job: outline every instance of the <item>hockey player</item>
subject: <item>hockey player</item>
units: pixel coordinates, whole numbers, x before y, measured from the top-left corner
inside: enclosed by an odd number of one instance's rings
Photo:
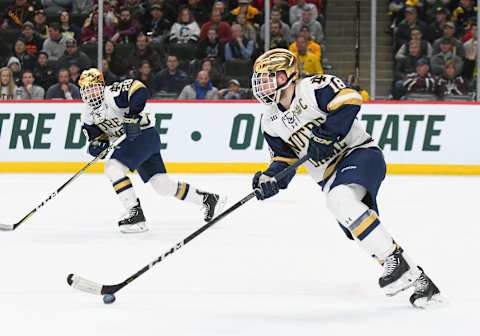
[[[106,86],[101,72],[97,69],[93,68],[82,72],[79,83],[82,100],[86,103],[87,107],[82,115],[83,129],[90,143],[87,151],[95,157],[108,147],[109,142],[125,134],[127,138],[115,150],[105,165],[105,171],[127,213],[118,223],[121,232],[132,233],[147,231],[146,220],[130,179],[126,174],[129,171],[137,170],[143,181],[150,184],[156,192],[163,196],[171,196],[203,206],[205,221],[210,221],[224,206],[226,198],[215,194],[201,191],[184,182],[177,182],[168,177],[160,152],[160,138],[148,113],[144,110],[149,94],[144,84],[137,80],[129,79]]]
[[[301,157],[308,155],[309,159],[305,164],[309,173],[322,188],[326,195],[327,206],[349,238],[354,239],[367,254],[374,257],[383,267],[384,271],[379,280],[379,284],[388,296],[392,296],[412,286],[416,289],[409,299],[414,306],[421,307],[441,300],[439,290],[422,269],[406,256],[404,251],[393,239],[379,219],[376,199],[377,193],[386,173],[386,165],[382,153],[356,118],[362,103],[362,98],[356,91],[347,87],[341,79],[331,75],[318,75],[299,79],[296,56],[286,49],[273,49],[260,56],[254,64],[252,83],[253,92],[257,100],[268,106],[262,117],[262,128],[272,156],[272,160],[267,170],[255,174],[253,180],[253,188],[259,201],[273,196],[287,187],[296,172],[278,181],[273,176]]]

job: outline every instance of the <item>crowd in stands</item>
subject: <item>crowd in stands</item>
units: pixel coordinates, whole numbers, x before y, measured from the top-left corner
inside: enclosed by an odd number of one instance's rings
[[[477,0],[391,0],[389,7],[394,39],[394,57],[395,61],[394,80],[392,87],[392,99],[408,99],[412,98],[430,100],[471,100],[476,89],[477,15]]]
[[[188,99],[251,99],[250,80],[253,60],[265,49],[264,0],[104,0],[103,13],[103,34],[104,40],[102,69],[107,84],[127,78],[137,78],[147,85],[153,98]],[[82,70],[97,65],[97,44],[99,21],[97,0],[0,0],[0,100],[29,99],[80,99],[78,80]],[[325,54],[323,5],[322,0],[271,0],[270,29],[271,33],[270,48],[280,47],[288,48],[298,56],[302,76],[323,73],[322,61],[326,62]]]

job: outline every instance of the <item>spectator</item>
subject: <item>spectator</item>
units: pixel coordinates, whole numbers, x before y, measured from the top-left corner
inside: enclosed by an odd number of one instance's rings
[[[280,33],[282,37],[282,40],[285,40],[287,45],[290,43],[291,39],[290,29],[288,25],[284,22],[281,19],[281,11],[277,8],[272,8],[271,11],[271,22],[270,24],[272,27],[273,23],[278,23],[280,26]],[[263,42],[265,39],[265,24],[262,24],[259,31],[260,37],[260,38]],[[276,38],[278,41],[278,36]]]
[[[272,6],[271,10],[273,13],[273,10],[278,10],[280,13],[281,17],[281,21],[285,23],[290,23],[290,16],[289,14],[290,8],[285,0],[273,0],[272,2]]]
[[[81,31],[79,27],[74,24],[71,23],[70,11],[64,10],[62,12],[61,10],[59,17],[60,25],[61,25],[60,29],[63,35],[67,38],[73,38],[78,42],[80,42],[80,33]]]
[[[238,0],[238,7],[234,8],[230,13],[231,17],[231,22],[236,21],[236,17],[241,13],[245,14],[247,21],[251,23],[252,24],[258,24],[258,25],[262,23],[262,13],[256,8],[251,5],[251,0]]]
[[[43,44],[43,40],[36,34],[34,30],[34,26],[31,22],[27,21],[22,27],[22,34],[21,36],[25,42],[26,48],[26,52],[31,56],[35,58],[40,50],[41,50]]]
[[[192,100],[192,99],[201,100],[219,100],[218,89],[212,85],[212,82],[210,81],[208,73],[205,71],[199,71],[196,79],[193,84],[186,85],[180,94],[178,99]]]
[[[150,7],[150,13],[151,19],[145,22],[144,23],[144,33],[152,38],[152,43],[155,44],[162,45],[165,39],[168,35],[172,24],[166,17],[165,19],[163,8],[159,4],[155,4]]]
[[[221,74],[214,65],[210,59],[205,59],[201,61],[200,67],[200,71],[204,71],[207,72],[212,83],[215,87],[219,87],[221,84],[222,80],[222,76]]]
[[[302,27],[306,26],[308,27],[313,40],[320,44],[324,41],[324,36],[323,29],[320,23],[312,18],[312,11],[309,7],[302,12],[302,19],[296,22],[292,25],[291,32],[292,36],[296,37],[302,28]]]
[[[442,75],[445,65],[449,60],[456,64],[454,65],[460,74],[463,66],[463,62],[461,58],[453,53],[452,39],[445,37],[440,42],[440,52],[434,55],[431,60],[432,68],[432,73],[436,75]]]
[[[0,69],[0,100],[14,100],[16,95],[17,87],[14,82],[13,79],[13,75],[11,71],[8,67],[4,67]]]
[[[170,0],[147,0],[149,6],[147,7],[151,8],[154,5],[158,5],[162,8],[164,16],[168,21],[172,23],[176,21],[178,16],[178,10],[179,4],[174,1]],[[146,17],[145,22],[150,18]]]
[[[256,30],[251,23],[246,20],[246,15],[242,13],[238,13],[236,23],[241,26],[245,36],[247,40],[251,40],[255,43],[253,44],[256,45],[257,37],[257,32]]]
[[[465,59],[463,73],[466,78],[470,80],[473,77],[476,66],[477,48],[477,33],[476,29],[473,33],[473,37],[466,42],[464,44],[465,55]]]
[[[238,59],[246,60],[250,60],[253,54],[254,50],[254,42],[251,40],[247,40],[244,34],[242,27],[235,23],[232,27],[232,40],[225,44],[225,59],[226,61]]]
[[[461,35],[465,34],[464,33],[464,28],[467,23],[471,18],[475,19],[477,15],[477,9],[473,0],[460,0],[458,6],[452,13],[452,19],[456,24],[457,29]]]
[[[64,68],[68,68],[68,67],[71,62],[75,62],[79,67],[81,71],[89,68],[92,66],[92,62],[88,56],[84,52],[79,50],[76,40],[72,37],[69,37],[66,41],[66,50],[64,54],[58,61],[58,67]]]
[[[127,66],[126,64],[128,60],[118,55],[115,51],[115,45],[111,40],[107,40],[104,45],[104,57],[107,61],[109,63],[109,67],[114,74],[118,76],[125,74],[127,71]]]
[[[139,21],[145,16],[146,12],[146,10],[143,3],[145,1],[135,0],[125,0],[124,3],[124,8],[121,10],[126,9],[129,11],[130,17],[134,20],[138,22]]]
[[[187,0],[187,7],[190,11],[192,14],[194,22],[195,20],[200,26],[208,20],[208,16],[211,11],[211,1],[191,0]]]
[[[11,5],[6,8],[3,17],[4,19],[1,28],[5,30],[8,29],[21,29],[24,23],[28,21],[32,22],[34,17],[34,7],[30,4],[28,0],[15,0],[15,3]]]
[[[434,41],[442,37],[444,32],[444,27],[447,22],[448,17],[448,13],[449,14],[447,9],[443,7],[437,7],[435,10],[435,20],[430,26],[431,40]]]
[[[31,70],[25,70],[22,75],[22,86],[17,89],[17,99],[30,100],[37,100],[44,99],[45,91],[41,86],[34,85],[35,79]]]
[[[94,0],[72,0],[72,13],[79,14],[86,14],[90,12],[94,5]]]
[[[70,82],[70,74],[68,69],[63,68],[59,70],[57,79],[58,83],[53,85],[48,88],[46,95],[46,99],[64,99],[66,100],[81,99],[79,88],[75,85]]]
[[[12,77],[14,82],[17,86],[21,85],[21,73],[22,68],[19,59],[13,56],[12,56],[7,63],[7,67],[11,70]]]
[[[208,31],[206,39],[200,41],[198,48],[197,59],[203,59],[207,58],[215,62],[221,62],[224,57],[224,46],[220,42],[217,36],[217,31],[215,28],[211,27]]]
[[[66,38],[61,34],[60,29],[60,25],[55,22],[50,25],[48,29],[49,33],[49,37],[44,41],[42,51],[45,51],[48,55],[50,61],[57,61],[64,53],[66,49]]]
[[[140,25],[136,19],[133,19],[129,8],[122,8],[120,14],[120,18],[118,22],[117,31],[111,38],[112,42],[117,43],[134,43],[137,37],[141,30]]]
[[[320,63],[320,59],[314,54],[308,50],[307,45],[307,41],[304,36],[297,36],[296,41],[297,50],[294,54],[297,56],[299,72],[301,77],[305,77],[313,75],[323,74],[323,69]]]
[[[219,10],[213,10],[211,16],[210,20],[203,24],[201,28],[200,35],[200,41],[203,41],[207,39],[207,35],[208,31],[212,28],[215,30],[219,40],[222,44],[228,42],[231,38],[231,29],[230,25],[226,22],[221,20],[221,14]]]
[[[463,38],[461,41],[464,43],[471,39],[476,31],[477,31],[477,25],[476,21],[473,21],[473,20],[469,22],[467,28],[466,26],[466,31],[464,35],[463,34]]]
[[[145,35],[142,33],[138,35],[134,51],[128,58],[128,62],[127,63],[131,71],[134,71],[140,68],[142,61],[147,60],[155,71],[157,71],[160,65],[159,60],[160,62],[160,57],[156,51],[151,47],[150,43]]]
[[[78,81],[79,81],[81,73],[80,69],[81,70],[79,65],[76,60],[72,59],[72,60],[68,62],[68,68],[70,76],[70,82],[78,87],[79,87]]]
[[[49,28],[47,24],[47,17],[44,10],[40,9],[35,11],[34,20],[34,29],[43,40],[47,39],[49,36]]]
[[[389,6],[388,8],[389,12],[388,13],[391,18],[392,22],[391,26],[390,27],[391,29],[395,29],[404,17],[403,15],[405,8],[405,0],[390,0]]]
[[[48,15],[54,15],[61,12],[62,10],[66,10],[67,8],[71,8],[72,2],[72,0],[43,0],[41,1],[43,8]]]
[[[226,21],[227,17],[227,13],[225,9],[225,4],[222,0],[218,0],[214,2],[212,9],[212,14],[214,10],[215,11],[219,11],[219,12],[221,16],[221,21]]]
[[[116,27],[118,23],[117,10],[116,6],[119,5],[119,2],[115,0],[105,0],[104,3],[103,16],[104,14],[104,25],[108,25],[110,27]],[[98,7],[96,4],[94,8]]]
[[[435,94],[435,80],[429,71],[429,66],[427,58],[422,58],[417,61],[416,69],[415,73],[408,74],[403,84],[404,91],[406,94],[413,93],[420,93]]]
[[[170,31],[169,40],[172,43],[197,43],[199,38],[200,29],[191,12],[189,8],[183,8],[180,12],[178,16],[177,22],[173,24]]]
[[[82,43],[97,43],[98,29],[98,13],[96,10],[91,12],[85,21],[80,35],[80,39]],[[110,39],[115,33],[116,28],[104,22],[103,31],[104,38]]]
[[[17,58],[19,61],[23,69],[27,69],[32,70],[35,64],[35,60],[32,56],[27,53],[25,41],[21,38],[20,38],[15,41],[14,47],[14,51],[13,56]]]
[[[34,69],[33,73],[36,83],[40,86],[46,91],[50,86],[54,84],[56,80],[55,77],[54,71],[48,62],[48,54],[41,51],[37,57],[37,63]]]
[[[409,45],[409,54],[405,57],[401,59],[396,62],[395,67],[394,80],[404,80],[407,74],[412,73],[416,71],[416,65],[418,60],[422,57],[420,43],[417,41],[412,41]]]
[[[287,40],[284,39],[284,36],[281,31],[281,23],[279,22],[271,22],[270,31],[271,32],[270,37],[270,49],[279,48],[283,48],[288,49],[288,44]],[[262,45],[264,43],[263,39],[262,41]]]
[[[448,95],[468,95],[468,85],[462,76],[459,75],[454,62],[448,61],[445,66],[442,77],[438,79],[437,84],[437,93],[441,99]]]
[[[428,35],[428,27],[425,22],[418,19],[417,12],[416,8],[412,7],[407,7],[405,10],[405,18],[398,26],[395,30],[394,34],[394,38],[395,52],[405,43],[407,42],[410,37],[410,30],[415,27],[419,29],[424,37]]]
[[[162,70],[155,76],[154,81],[154,87],[156,92],[175,93],[177,96],[182,90],[182,89],[188,81],[189,79],[186,73],[179,69],[178,68],[178,61],[176,55],[167,55],[166,68]]]
[[[289,15],[289,19],[290,25],[293,29],[293,26],[296,22],[301,21],[303,16],[303,12],[306,10],[311,10],[311,19],[315,21],[317,20],[318,15],[318,11],[315,5],[308,3],[307,4],[305,0],[297,0],[297,4],[291,7],[290,6]]]
[[[307,47],[308,51],[314,54],[318,57],[319,60],[321,60],[322,51],[320,45],[311,39],[311,37],[309,29],[307,26],[303,26],[299,34],[299,36],[304,36],[307,41]],[[289,50],[293,53],[297,53],[297,45],[295,40],[289,47]]]
[[[433,54],[436,54],[440,52],[440,44],[443,38],[448,38],[451,40],[452,44],[452,49],[453,53],[463,58],[465,54],[464,48],[462,42],[456,38],[455,37],[455,24],[450,21],[445,24],[444,29],[444,33],[443,37],[440,38],[435,41],[433,45]]]
[[[234,79],[230,79],[228,83],[228,87],[219,91],[219,96],[221,99],[228,100],[233,100],[250,99],[251,97],[251,90],[249,89],[242,89],[238,80]]]
[[[118,81],[119,79],[119,77],[113,73],[110,69],[110,65],[108,61],[105,59],[103,59],[102,64],[102,71],[106,85],[110,85],[113,83]]]
[[[152,72],[152,68],[149,62],[150,61],[145,60],[141,62],[141,63],[135,74],[135,78],[145,84],[145,86],[149,89],[150,95],[151,96],[154,92],[154,77]]]
[[[432,47],[430,43],[422,38],[422,34],[420,30],[416,28],[412,28],[414,29],[411,29],[411,39],[403,45],[402,46],[398,51],[395,56],[395,60],[398,61],[402,58],[404,58],[408,55],[409,49],[409,45],[412,43],[416,43],[420,45],[421,51],[422,56],[429,57],[431,57],[432,53]]]

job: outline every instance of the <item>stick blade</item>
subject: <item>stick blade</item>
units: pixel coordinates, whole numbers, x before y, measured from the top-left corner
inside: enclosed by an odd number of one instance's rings
[[[102,288],[103,286],[92,281],[84,278],[78,275],[73,274],[69,274],[67,278],[67,283],[72,287],[79,290],[92,294],[98,295],[102,295]]]
[[[15,228],[16,227],[12,224],[6,224],[0,223],[0,231],[13,231]]]

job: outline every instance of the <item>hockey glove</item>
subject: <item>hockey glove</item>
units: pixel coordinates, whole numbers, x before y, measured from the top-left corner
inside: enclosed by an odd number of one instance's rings
[[[94,140],[90,142],[88,149],[88,153],[93,156],[96,157],[101,154],[101,152],[105,150],[109,145],[109,141],[107,140]],[[102,159],[105,157],[105,156],[101,157],[99,158]]]
[[[309,140],[308,154],[310,158],[316,162],[319,162],[329,157],[333,154],[334,150],[334,145],[338,138],[336,135],[325,131],[319,127],[312,128],[312,134]]]
[[[139,120],[138,118],[129,118],[125,117],[124,120],[123,127],[126,135],[126,139],[129,141],[134,141],[141,134],[141,130]]]
[[[271,197],[275,195],[279,192],[279,188],[276,179],[265,174],[259,171],[255,174],[252,182],[252,186],[255,192],[255,194],[258,200],[264,200]]]

